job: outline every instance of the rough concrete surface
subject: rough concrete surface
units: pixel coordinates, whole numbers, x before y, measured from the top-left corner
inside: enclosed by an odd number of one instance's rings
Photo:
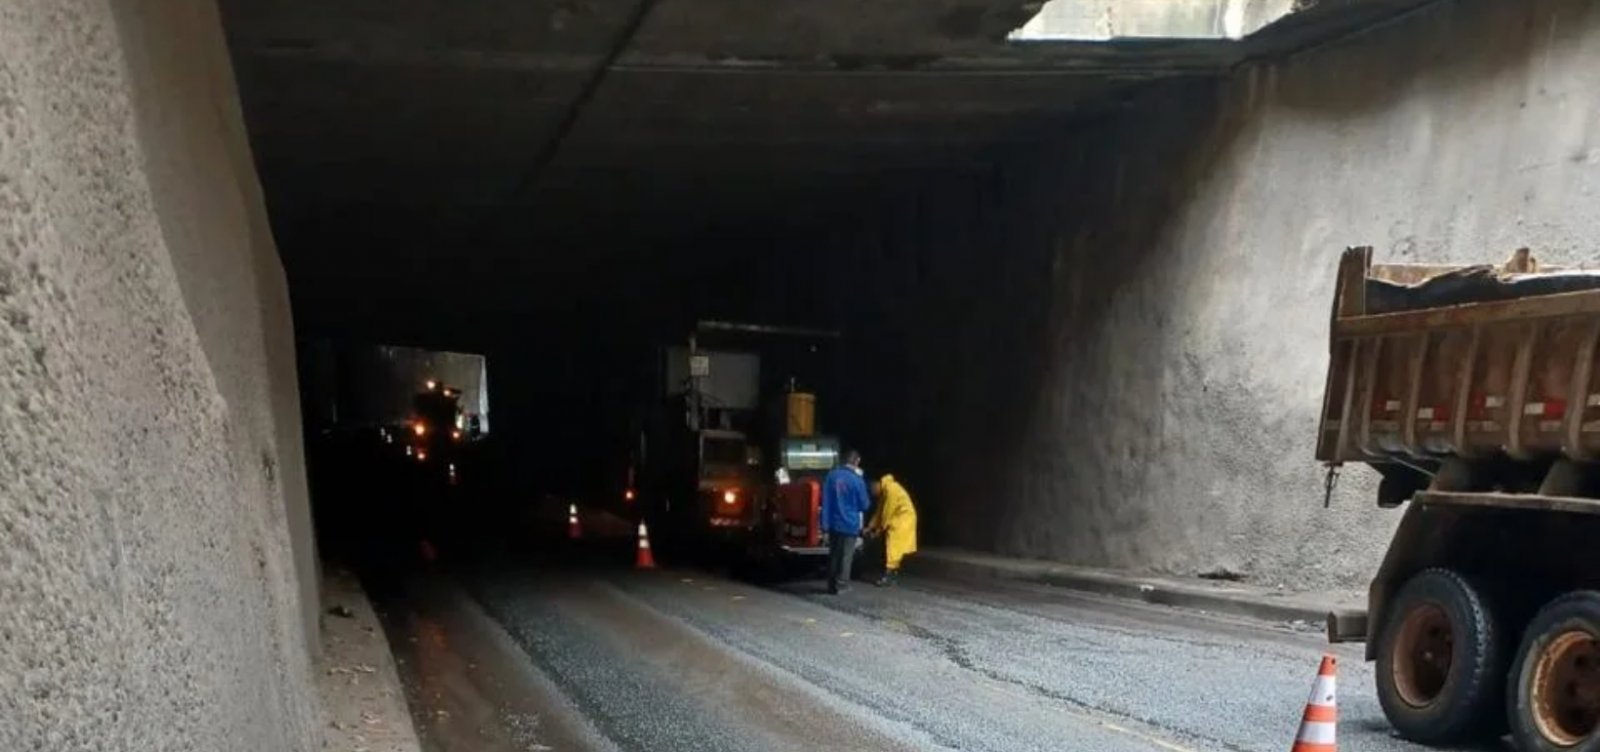
[[[132,5],[83,0],[4,0],[0,2],[0,255],[0,603],[0,750],[313,750],[319,743],[307,635],[314,635],[314,587],[286,291],[246,149],[215,7],[204,0]]]
[[[318,681],[326,723],[323,749],[329,752],[418,752],[421,748],[385,631],[358,580],[346,570],[329,571],[322,581],[322,649],[318,664]]]
[[[1328,320],[1337,256],[1345,246],[1371,244],[1385,261],[1498,261],[1523,244],[1555,263],[1598,263],[1600,169],[1600,14],[1582,0],[1514,3],[1461,0],[1434,4],[1387,26],[1282,60],[1253,64],[1216,83],[1159,85],[1111,115],[1022,154],[980,184],[922,193],[895,221],[909,216],[924,228],[879,230],[863,258],[884,260],[870,293],[891,309],[872,346],[884,389],[871,397],[879,406],[884,461],[895,462],[925,506],[932,539],[990,551],[1091,565],[1190,575],[1219,566],[1247,574],[1253,582],[1297,588],[1360,588],[1377,566],[1399,514],[1374,507],[1375,473],[1348,468],[1328,509],[1323,509],[1323,473],[1312,457],[1326,361]]]

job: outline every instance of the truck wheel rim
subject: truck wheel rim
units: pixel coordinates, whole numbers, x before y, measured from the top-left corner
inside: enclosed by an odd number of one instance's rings
[[[1591,735],[1600,724],[1600,642],[1590,633],[1581,629],[1560,633],[1540,652],[1532,681],[1532,703],[1534,720],[1542,736],[1558,746],[1574,746]]]
[[[1393,649],[1392,664],[1394,684],[1402,700],[1414,707],[1426,707],[1438,699],[1448,679],[1453,659],[1454,633],[1448,614],[1439,606],[1431,603],[1417,605],[1406,614]]]

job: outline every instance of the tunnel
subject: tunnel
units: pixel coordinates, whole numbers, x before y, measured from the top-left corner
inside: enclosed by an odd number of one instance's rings
[[[826,5],[778,14],[648,3],[610,8],[488,6],[454,14],[419,5],[376,21],[360,9],[222,4],[249,138],[286,274],[299,338],[475,351],[492,362],[497,451],[530,467],[515,494],[613,495],[618,453],[626,452],[641,390],[649,392],[662,345],[682,344],[703,320],[811,328],[839,334],[830,354],[837,378],[819,398],[823,430],[870,457],[867,468],[915,480],[929,536],[963,545],[1047,557],[1088,542],[1037,530],[1025,509],[1034,484],[1074,473],[1017,466],[1042,462],[1030,421],[1086,394],[1049,393],[1050,347],[1066,347],[1057,285],[1080,275],[1108,288],[1121,277],[1114,269],[1093,270],[1092,239],[1068,235],[1055,203],[1112,202],[1069,210],[1075,217],[1115,210],[1128,196],[1094,194],[1117,171],[1161,168],[1164,156],[1073,145],[1062,133],[1151,129],[1150,142],[1183,142],[1184,121],[1146,115],[1147,102],[1169,101],[1180,111],[1213,109],[1218,76],[1245,59],[1287,53],[1409,10],[1406,2],[1292,13],[1242,43],[1196,13],[1126,19],[1127,29],[1085,26],[1069,15],[1009,5],[929,7],[902,3],[859,15]],[[1128,35],[1116,44],[1048,38],[1053,33],[1093,40],[1098,33]],[[1094,293],[1069,304],[1094,318]],[[1112,193],[1159,193],[1135,180]],[[1016,511],[981,500],[987,495],[1016,499]]]
[[[1185,617],[1098,604],[1064,616],[1039,589],[1061,579],[1163,608],[1260,591],[1271,619],[1296,623],[1364,602],[1400,516],[1373,503],[1381,478],[1363,466],[1336,477],[1316,460],[1341,252],[1359,246],[1398,264],[1496,263],[1520,247],[1559,267],[1593,264],[1600,18],[1581,0],[1172,0],[803,0],[176,1],[151,5],[94,0],[0,1],[0,749],[311,749],[382,731],[363,714],[338,720],[368,669],[403,680],[389,704],[414,717],[424,749],[801,749],[914,749],[1268,749],[1273,690],[1301,684],[1306,630],[1240,637],[1269,663],[1258,686],[1225,645],[1180,652]],[[817,592],[829,559],[825,523],[772,510],[810,493],[854,452],[869,496],[888,474],[914,498],[918,546],[898,594]],[[1153,687],[1163,659],[1209,677],[1171,718],[1105,675]],[[838,674],[815,657],[846,639],[894,654],[878,678]],[[697,492],[728,531],[770,528],[768,539],[701,537]],[[1369,749],[1390,749],[1377,699],[1360,697]],[[1214,706],[1222,685],[1253,685],[1240,706]],[[882,539],[858,555],[883,570]],[[740,479],[711,477],[714,452]],[[973,705],[942,688],[972,682]]]

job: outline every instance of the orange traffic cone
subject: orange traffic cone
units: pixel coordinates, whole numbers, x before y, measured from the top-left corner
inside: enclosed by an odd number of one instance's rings
[[[1331,655],[1324,655],[1306,707],[1297,737],[1291,752],[1336,752],[1337,707],[1336,694],[1336,675],[1337,659]]]
[[[569,505],[568,538],[574,540],[582,539],[582,532],[577,509],[575,504]]]
[[[649,540],[646,524],[641,520],[638,529],[638,538],[636,564],[636,569],[655,569],[656,565]]]

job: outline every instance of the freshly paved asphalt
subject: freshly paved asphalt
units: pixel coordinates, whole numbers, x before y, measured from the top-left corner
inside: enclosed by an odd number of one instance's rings
[[[860,585],[841,597],[826,596],[815,581],[760,587],[693,570],[640,571],[592,562],[503,565],[420,579],[382,601],[426,748],[437,750],[619,749],[624,750],[1083,750],[1087,752],[1230,750],[1278,752],[1289,748],[1325,643],[1316,633],[1044,588],[910,579],[892,590]],[[1370,666],[1361,660],[1360,645],[1334,648],[1340,660],[1340,750],[1358,752],[1424,749],[1393,738],[1374,697]]]

